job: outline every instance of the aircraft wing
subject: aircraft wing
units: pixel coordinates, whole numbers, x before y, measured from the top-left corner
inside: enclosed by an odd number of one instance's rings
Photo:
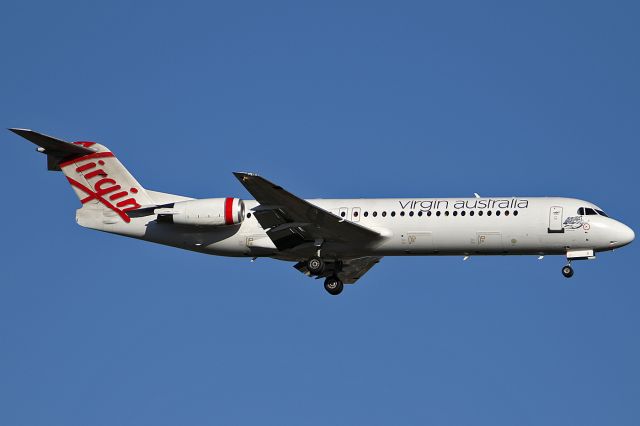
[[[370,256],[364,257],[343,260],[341,268],[337,275],[345,284],[353,284],[382,259],[382,257]],[[306,266],[306,262],[300,262],[293,266],[303,273],[308,274],[309,272]],[[331,271],[326,274],[321,275],[320,277],[328,276],[332,274]]]
[[[253,212],[258,221],[279,250],[286,250],[307,242],[314,242],[318,240],[368,244],[375,241],[381,236],[377,232],[352,222],[346,220],[292,194],[281,187],[255,174],[240,172],[233,173],[238,179],[260,204]]]

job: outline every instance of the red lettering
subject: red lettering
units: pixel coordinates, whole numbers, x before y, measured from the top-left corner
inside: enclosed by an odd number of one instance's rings
[[[98,195],[102,196],[107,194],[121,189],[121,186],[117,184],[115,180],[108,178],[104,178],[95,183],[95,189]],[[114,185],[109,187],[103,188],[101,187],[105,184],[109,184]]]
[[[125,191],[120,191],[122,192],[119,192],[110,196],[109,198],[112,200],[115,200],[123,197],[129,194]]]
[[[106,174],[102,169],[98,169],[91,172],[84,176],[87,180],[97,176],[107,176],[107,172]]]
[[[141,205],[137,203],[135,199],[131,198],[128,199],[120,202],[115,205],[120,208],[121,208],[123,212],[124,212],[137,209],[141,207]],[[130,207],[122,208],[125,206],[129,206]]]
[[[96,167],[96,163],[92,162],[89,163],[85,164],[77,168],[76,167],[76,172],[80,173],[92,168]]]
[[[110,152],[97,152],[99,153],[94,153],[78,158],[77,158],[60,163],[58,167],[63,168],[80,161],[83,161],[96,158],[105,158],[114,157],[114,154]]]
[[[86,197],[80,201],[84,204],[94,199],[95,199],[102,204],[107,208],[113,211],[119,215],[125,223],[129,223],[131,220],[124,210],[121,210],[114,206],[108,201],[79,182],[69,177],[66,178],[72,186],[87,194],[87,197]],[[126,205],[125,203],[131,204],[130,210],[141,207],[134,199],[129,199],[118,204]]]

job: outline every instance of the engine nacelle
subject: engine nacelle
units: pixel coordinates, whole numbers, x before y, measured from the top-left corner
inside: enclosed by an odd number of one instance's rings
[[[211,198],[178,202],[174,203],[173,207],[159,208],[153,211],[158,215],[158,222],[167,223],[173,223],[182,225],[201,226],[222,226],[239,224],[244,220],[245,208],[243,201],[236,198]]]

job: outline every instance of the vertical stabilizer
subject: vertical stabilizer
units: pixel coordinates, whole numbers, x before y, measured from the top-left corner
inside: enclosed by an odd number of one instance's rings
[[[70,143],[26,129],[9,129],[39,146],[38,151],[47,154],[49,170],[61,170],[64,174],[83,205],[93,210],[110,211],[109,216],[118,217],[126,223],[132,221],[126,212],[133,210],[154,205],[152,200],[141,185],[129,172],[108,148],[94,142],[78,142]]]

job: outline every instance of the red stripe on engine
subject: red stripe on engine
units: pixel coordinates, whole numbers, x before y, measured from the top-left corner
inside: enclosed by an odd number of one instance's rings
[[[76,158],[75,159],[60,163],[59,166],[61,168],[68,166],[77,162],[95,158],[101,158],[114,157],[114,154],[110,152],[103,152],[99,153],[94,153],[86,155],[82,157]]]
[[[233,216],[233,204],[234,198],[226,198],[225,201],[225,224],[230,225],[234,223]]]

